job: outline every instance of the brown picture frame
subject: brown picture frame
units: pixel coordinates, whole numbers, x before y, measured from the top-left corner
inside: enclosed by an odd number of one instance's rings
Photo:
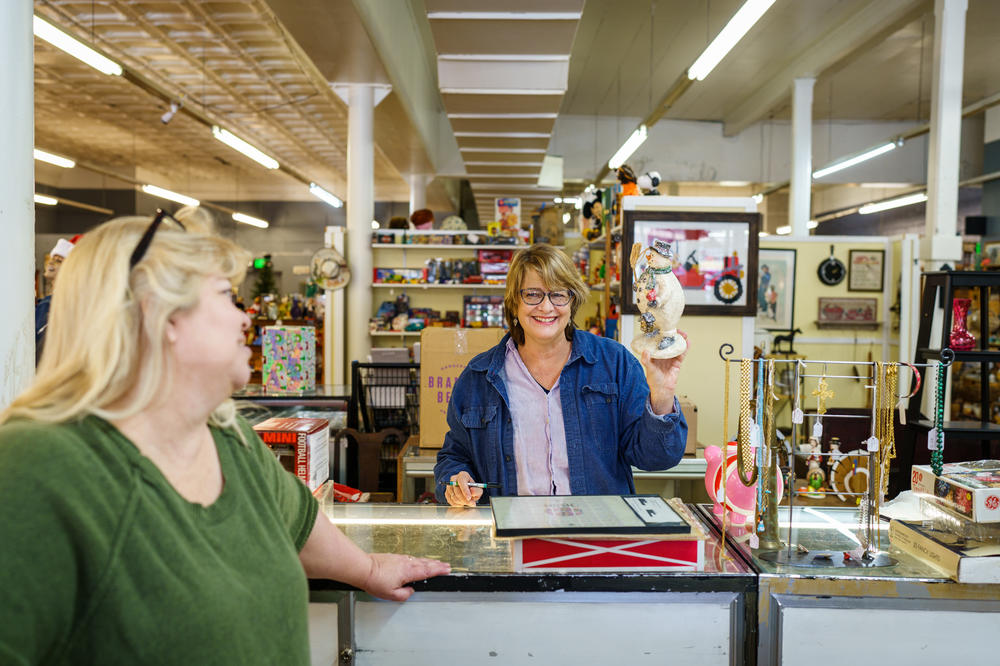
[[[884,286],[885,250],[874,250],[850,249],[849,254],[847,286],[849,292],[883,292]]]
[[[758,261],[758,235],[762,217],[759,213],[653,211],[627,210],[623,212],[621,283],[620,303],[623,314],[639,315],[633,290],[634,274],[628,259],[633,243],[640,242],[645,248],[655,240],[669,241],[674,252],[675,274],[683,287],[685,296],[684,316],[755,316],[757,309]],[[737,281],[742,290],[734,302],[720,301],[718,288],[722,283],[732,287]]]

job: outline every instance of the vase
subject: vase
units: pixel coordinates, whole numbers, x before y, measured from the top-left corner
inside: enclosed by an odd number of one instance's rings
[[[976,343],[975,339],[971,334],[966,327],[966,319],[971,302],[969,298],[955,298],[953,301],[953,325],[950,333],[949,340],[950,346],[953,350],[966,351],[974,349]]]

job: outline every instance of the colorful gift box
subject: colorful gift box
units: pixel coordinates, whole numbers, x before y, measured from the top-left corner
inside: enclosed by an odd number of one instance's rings
[[[316,389],[316,340],[314,327],[278,326],[269,326],[262,329],[262,382],[267,392],[298,392]]]

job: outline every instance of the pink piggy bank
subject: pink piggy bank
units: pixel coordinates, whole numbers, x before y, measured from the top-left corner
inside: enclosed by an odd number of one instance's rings
[[[734,525],[743,525],[749,520],[752,524],[756,506],[756,483],[750,486],[744,485],[739,477],[737,463],[737,442],[728,442],[725,470],[726,478],[726,497],[723,498],[721,449],[716,446],[710,446],[705,449],[705,457],[707,464],[705,483],[709,495],[713,502],[713,514],[722,516],[723,512],[723,499],[729,515],[730,523]],[[776,475],[777,480],[778,502],[780,502],[783,492],[782,476],[779,471]]]

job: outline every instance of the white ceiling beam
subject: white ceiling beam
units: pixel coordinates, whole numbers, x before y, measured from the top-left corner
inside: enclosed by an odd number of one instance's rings
[[[802,77],[816,77],[853,56],[864,52],[867,46],[882,39],[931,9],[931,4],[926,0],[872,0],[863,7],[849,13],[844,20],[806,48],[777,74],[757,88],[755,92],[744,100],[723,118],[725,136],[734,136],[765,117],[773,110],[788,100],[794,79]]]

